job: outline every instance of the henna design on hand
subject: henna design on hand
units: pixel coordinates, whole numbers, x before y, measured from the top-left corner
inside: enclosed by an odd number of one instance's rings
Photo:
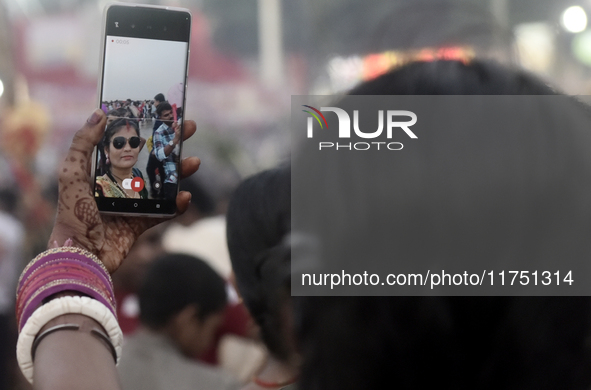
[[[68,153],[62,164],[59,176],[59,187],[58,210],[54,227],[49,243],[64,242],[69,238],[73,238],[73,244],[96,254],[105,265],[110,272],[114,272],[119,266],[131,248],[137,237],[149,228],[164,220],[140,217],[131,217],[109,216],[100,214],[94,197],[94,185],[91,172],[91,157],[93,147],[99,142],[105,128],[106,118],[100,111],[96,111],[94,115],[102,116],[99,122],[89,122],[76,134]],[[186,134],[191,135],[195,130],[195,125],[193,121],[191,130]]]
[[[75,206],[74,213],[78,220],[87,226],[88,230],[91,230],[101,223],[101,219],[98,210],[94,201],[87,198],[82,198],[77,201]]]

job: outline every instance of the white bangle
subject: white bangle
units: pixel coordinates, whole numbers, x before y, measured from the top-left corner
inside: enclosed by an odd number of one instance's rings
[[[19,335],[17,345],[17,358],[20,369],[27,380],[32,384],[33,382],[33,360],[31,355],[33,343],[41,328],[55,318],[65,314],[79,314],[84,315],[93,319],[100,323],[106,331],[115,349],[117,356],[117,361],[119,361],[121,354],[123,338],[123,334],[115,317],[112,313],[105,305],[98,301],[88,297],[80,296],[66,296],[60,298],[54,299],[35,310],[22,329]]]

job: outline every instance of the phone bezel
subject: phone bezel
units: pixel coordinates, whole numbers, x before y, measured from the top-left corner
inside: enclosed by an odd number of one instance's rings
[[[155,30],[151,30],[154,34],[136,32],[141,30],[138,28],[134,34],[127,35],[109,34],[109,13],[112,9],[121,7],[122,11],[129,12],[132,8],[144,13],[168,11],[187,15],[187,31],[182,33],[186,34],[186,39],[162,39],[168,40],[187,42],[187,50],[184,79],[185,87],[185,92],[183,96],[183,108],[186,104],[186,92],[190,53],[190,32],[192,16],[188,9],[177,7],[132,4],[126,3],[117,3],[106,6],[103,16],[100,57],[100,75],[98,80],[97,95],[98,107],[101,107],[104,77],[104,66],[107,35],[132,37],[136,35],[146,35],[148,39],[161,39],[165,37],[176,37],[173,29],[156,37]],[[134,199],[124,198],[94,197],[100,212],[104,214],[131,216],[143,216],[159,218],[169,218],[176,215],[176,199],[169,200],[159,199]],[[96,181],[97,146],[93,149],[91,175],[93,182],[93,195]],[[182,157],[182,140],[179,144],[179,156]],[[124,34],[130,30],[123,28],[117,33]],[[184,120],[181,124],[181,135],[184,131]],[[180,157],[179,162],[179,179],[182,161]],[[179,183],[177,183],[177,192],[178,194]],[[144,38],[144,36],[135,36],[139,38]]]

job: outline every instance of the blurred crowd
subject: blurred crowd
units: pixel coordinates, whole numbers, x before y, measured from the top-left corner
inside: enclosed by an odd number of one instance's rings
[[[369,356],[359,345],[347,345],[341,350],[328,330],[339,326],[344,318],[373,318],[378,323],[386,323],[401,312],[418,321],[435,305],[449,310],[430,319],[435,325],[433,332],[413,333],[415,345],[437,344],[437,358],[446,359],[446,352],[461,354],[471,349],[455,350],[442,340],[451,333],[462,343],[478,343],[469,313],[488,318],[479,301],[376,300],[304,300],[292,303],[289,290],[290,255],[284,244],[290,229],[290,166],[283,164],[290,157],[288,128],[290,95],[342,94],[361,84],[371,86],[359,94],[413,94],[403,88],[381,91],[371,81],[416,62],[426,64],[443,60],[466,65],[488,60],[528,71],[569,94],[588,94],[591,90],[591,51],[584,52],[587,30],[568,31],[562,12],[572,3],[554,1],[496,0],[484,1],[310,1],[255,0],[237,3],[225,1],[148,1],[148,3],[189,7],[194,15],[187,102],[174,116],[197,120],[198,134],[183,147],[186,154],[200,156],[203,166],[195,177],[181,182],[181,189],[192,192],[191,206],[184,215],[150,230],[140,237],[121,268],[113,275],[119,323],[126,336],[126,351],[120,369],[124,389],[158,389],[154,375],[174,389],[176,381],[201,382],[205,388],[284,388],[299,379],[302,367],[305,388],[317,389],[330,387],[322,381],[332,379],[334,384],[361,383],[360,374],[373,375],[375,367],[365,367],[355,374],[338,376],[326,359],[348,369]],[[0,6],[0,150],[0,286],[0,390],[31,388],[19,372],[14,354],[17,336],[14,314],[16,277],[31,258],[46,249],[56,210],[58,194],[56,170],[74,133],[95,105],[102,1],[0,1]],[[125,116],[158,129],[157,96],[143,101],[121,100],[100,102],[101,107],[111,120]],[[517,351],[526,360],[532,351],[529,344],[521,349],[502,345],[488,367],[480,366],[461,357],[451,362],[473,366],[475,383],[482,383],[507,368],[497,361]],[[494,340],[513,335],[507,328],[516,323],[521,336],[529,325],[516,320],[518,311],[530,307],[526,301],[487,301],[493,314],[511,312]],[[572,300],[563,303],[535,301],[551,315],[574,315],[582,324],[587,325],[587,302]],[[557,384],[572,380],[572,388],[584,388],[589,375],[577,371],[573,377],[544,360],[535,370],[521,363],[515,365],[527,371],[524,383],[547,367],[556,370]],[[588,351],[567,353],[562,348],[569,341],[555,340],[541,329],[539,334],[577,370],[585,369]],[[422,379],[416,367],[426,363],[412,353],[409,358],[389,361],[408,368],[407,386],[437,384]],[[409,340],[398,339],[399,334],[376,325],[371,331],[385,334],[390,344],[404,347]],[[465,382],[446,376],[455,369],[449,364],[436,373],[463,388]],[[346,331],[357,337],[369,328],[354,320]],[[447,323],[447,315],[457,315],[460,331]],[[463,93],[437,86],[432,94]],[[279,45],[265,40],[271,33],[283,37]],[[499,386],[507,385],[514,376],[498,377]],[[291,309],[297,303],[300,316],[296,325]],[[397,330],[408,333],[413,324],[404,323]],[[557,335],[568,331],[556,320]],[[485,95],[488,85],[473,88]],[[360,343],[372,344],[372,339],[360,337]],[[383,384],[383,377],[365,383]],[[371,353],[386,353],[374,345]],[[493,323],[483,331],[497,331]],[[575,335],[586,336],[586,328]],[[266,23],[272,17],[280,23]]]

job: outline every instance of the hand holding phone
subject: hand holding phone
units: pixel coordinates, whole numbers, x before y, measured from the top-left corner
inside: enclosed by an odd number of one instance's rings
[[[89,177],[88,160],[94,146],[102,140],[107,119],[103,111],[97,110],[90,117],[87,122],[75,136],[67,155],[59,171],[59,194],[56,220],[48,246],[62,246],[68,238],[73,241],[73,245],[87,250],[98,256],[112,274],[127,255],[136,238],[146,230],[164,220],[154,218],[106,215],[100,213],[92,191],[95,182],[82,178]],[[191,175],[199,169],[200,161],[195,157],[188,157],[183,162],[180,177],[183,178]],[[179,215],[186,210],[190,202],[191,196],[189,192],[179,192],[175,202]],[[194,121],[186,121],[183,136],[186,140],[195,133],[196,125]]]

